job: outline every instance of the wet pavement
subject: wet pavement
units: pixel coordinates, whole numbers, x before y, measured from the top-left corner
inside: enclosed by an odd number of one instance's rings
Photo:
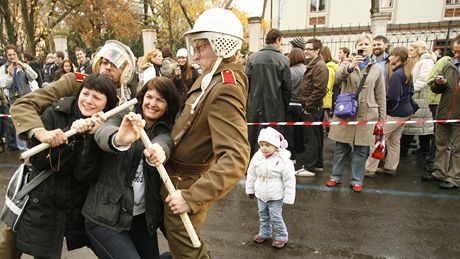
[[[283,214],[289,231],[289,242],[286,248],[278,250],[271,247],[271,242],[256,244],[252,242],[252,237],[258,230],[257,202],[246,198],[244,188],[244,178],[227,197],[213,206],[202,231],[202,236],[209,244],[213,258],[378,258],[460,258],[460,189],[440,190],[435,182],[421,182],[420,177],[426,173],[423,168],[423,158],[412,155],[402,158],[396,177],[379,175],[372,179],[365,179],[363,193],[354,193],[349,187],[349,170],[347,170],[343,183],[337,187],[331,188],[324,186],[332,167],[332,155],[334,144],[326,139],[324,154],[324,171],[315,177],[297,178],[297,186],[296,201],[294,205],[285,205]],[[3,208],[5,189],[9,179],[18,163],[19,152],[6,152],[0,154],[0,204]],[[72,252],[63,251],[63,258],[96,258],[89,249],[80,249]],[[160,246],[163,251],[167,250],[167,245],[160,233]],[[32,258],[27,255],[22,258]]]

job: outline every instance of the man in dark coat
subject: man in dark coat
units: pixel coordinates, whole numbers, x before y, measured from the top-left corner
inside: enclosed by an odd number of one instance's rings
[[[260,122],[281,121],[285,121],[285,112],[288,108],[291,95],[291,77],[288,58],[280,52],[283,37],[282,32],[276,29],[272,29],[267,33],[265,41],[267,45],[252,56],[246,68],[246,73],[249,80],[249,97],[247,113],[247,118],[248,122]],[[255,153],[258,147],[257,142],[257,138],[261,127],[253,126],[249,126],[249,139],[251,146],[251,154]],[[283,134],[284,130],[280,128],[276,128]]]

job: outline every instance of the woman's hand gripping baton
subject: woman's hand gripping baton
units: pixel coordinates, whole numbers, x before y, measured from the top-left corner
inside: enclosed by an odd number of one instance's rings
[[[127,102],[124,103],[104,113],[103,117],[108,118],[136,104],[138,101],[135,97]],[[50,147],[51,146],[47,143],[42,143],[22,153],[20,157],[21,160],[24,160]],[[68,138],[78,133],[76,129],[70,129],[64,133],[66,136]]]
[[[191,222],[189,217],[187,213],[181,213],[180,216],[182,221],[191,240],[194,247],[198,248],[202,245]],[[156,167],[165,185],[167,190],[171,194],[177,191],[172,183],[170,178],[163,165],[164,164],[160,164],[160,165]],[[148,136],[143,128],[140,128],[140,138],[146,149],[151,149],[152,144]]]

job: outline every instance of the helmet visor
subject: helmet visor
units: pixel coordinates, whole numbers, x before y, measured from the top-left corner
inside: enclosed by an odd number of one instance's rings
[[[109,43],[104,45],[96,55],[96,57],[100,57],[104,58],[108,60],[115,65],[118,69],[122,69],[125,64],[130,58],[129,54],[123,49],[120,45],[112,43]]]

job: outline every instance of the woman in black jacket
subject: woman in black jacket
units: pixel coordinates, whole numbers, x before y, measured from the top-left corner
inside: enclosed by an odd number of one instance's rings
[[[110,78],[104,75],[95,75],[90,76],[83,81],[77,96],[62,98],[53,106],[45,110],[41,118],[47,130],[59,130],[66,131],[74,127],[80,133],[68,139],[68,144],[63,145],[43,151],[30,158],[31,162],[35,169],[31,172],[30,177],[34,177],[43,170],[52,169],[56,171],[38,186],[30,192],[30,196],[17,231],[17,248],[37,258],[61,258],[63,238],[66,238],[68,251],[88,245],[84,227],[84,219],[80,212],[90,185],[96,179],[99,168],[96,160],[102,152],[97,146],[93,138],[93,134],[98,125],[102,122],[99,112],[106,111],[115,107],[117,103],[116,87]],[[33,145],[38,145],[39,141],[33,141]],[[91,126],[94,120],[96,126]]]
[[[139,114],[130,113],[124,116],[120,114],[114,116],[98,129],[95,138],[99,146],[106,152],[101,159],[102,168],[97,182],[91,187],[82,211],[85,218],[86,229],[94,252],[100,258],[159,258],[159,251],[156,231],[163,223],[163,207],[160,195],[161,179],[154,166],[164,162],[171,153],[173,144],[169,134],[178,109],[177,92],[171,80],[165,77],[155,77],[147,82],[138,95],[139,102],[134,110]],[[153,150],[146,150],[139,138],[138,129],[132,123],[142,127],[142,121],[145,121],[145,130],[154,145]]]

